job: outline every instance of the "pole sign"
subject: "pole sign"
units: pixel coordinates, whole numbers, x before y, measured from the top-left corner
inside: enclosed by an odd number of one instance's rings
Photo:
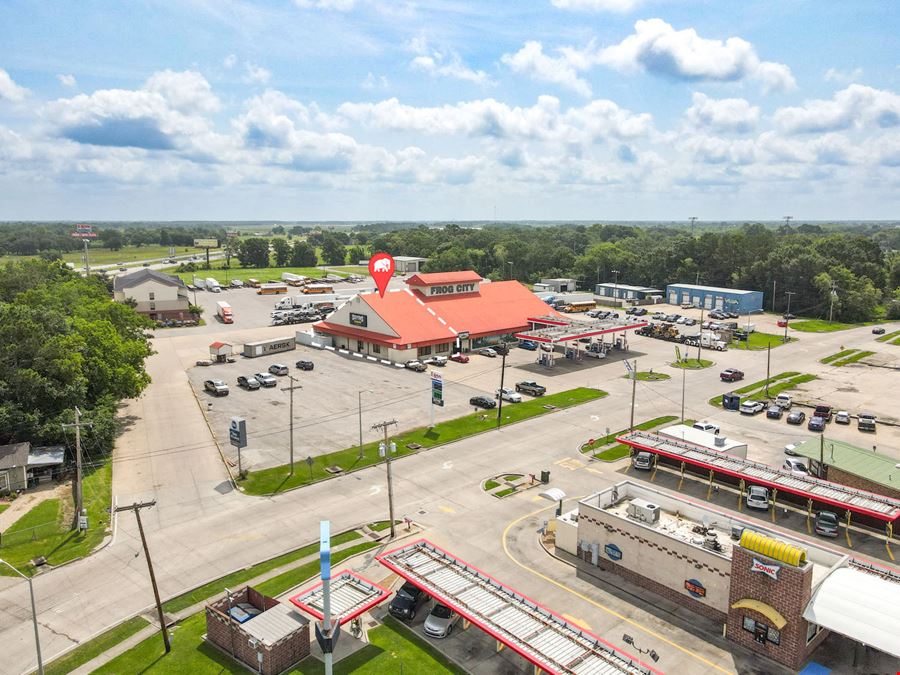
[[[777,581],[780,566],[768,564],[762,562],[753,557],[750,572],[759,572]]]
[[[217,239],[194,239],[194,247],[199,248],[219,248],[219,243]]]
[[[680,363],[682,359],[681,360],[681,355],[679,346],[676,345],[675,348],[676,359],[676,363]]]
[[[244,418],[236,417],[232,417],[229,432],[230,442],[234,447],[243,448],[247,446],[247,440],[246,421]]]
[[[432,404],[444,407],[443,392],[443,387],[442,374],[436,371],[431,371],[432,395]]]
[[[330,521],[320,521],[320,564],[321,578],[323,581],[330,580],[331,576],[330,543]]]
[[[75,224],[75,231],[71,233],[71,236],[77,238],[96,238],[98,235],[92,231],[92,225],[88,224]]]

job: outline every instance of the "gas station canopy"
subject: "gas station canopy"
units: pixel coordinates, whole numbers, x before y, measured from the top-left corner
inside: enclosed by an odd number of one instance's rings
[[[529,317],[528,321],[533,326],[531,330],[514,334],[518,339],[551,344],[570,341],[640,328],[649,324],[645,321],[639,321],[627,317],[623,319],[609,319],[590,321],[582,321],[559,316],[546,316]]]

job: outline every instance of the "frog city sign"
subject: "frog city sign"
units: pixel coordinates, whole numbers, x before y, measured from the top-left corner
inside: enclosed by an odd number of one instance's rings
[[[478,291],[478,283],[472,282],[468,282],[466,283],[451,284],[430,286],[428,288],[428,295],[447,295],[454,294],[473,293]]]

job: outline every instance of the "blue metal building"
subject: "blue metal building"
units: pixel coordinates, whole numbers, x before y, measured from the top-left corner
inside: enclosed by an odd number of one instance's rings
[[[708,310],[717,309],[744,314],[762,312],[763,308],[763,292],[685,284],[668,284],[666,290],[666,299],[669,304],[678,305],[689,303],[697,307],[703,307]]]

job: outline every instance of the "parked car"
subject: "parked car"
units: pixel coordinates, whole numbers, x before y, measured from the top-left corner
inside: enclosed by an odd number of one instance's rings
[[[297,361],[295,365],[298,369],[306,371],[310,371],[314,369],[314,363],[310,360],[302,359]]]
[[[444,638],[449,636],[452,632],[453,627],[459,618],[458,614],[446,606],[440,603],[436,603],[423,624],[423,630],[426,635],[436,638]]]
[[[714,424],[710,422],[706,421],[695,422],[692,426],[692,428],[711,433],[715,434],[719,434],[720,428]]]
[[[807,426],[808,430],[813,431],[825,431],[826,422],[824,418],[818,416],[814,416],[808,421]]]
[[[406,582],[397,592],[387,608],[391,615],[404,620],[411,621],[415,618],[416,610],[430,597],[423,591],[409,582]]]
[[[792,406],[792,397],[786,394],[782,393],[778,394],[775,400],[775,404],[779,405],[783,410],[789,410]]]
[[[119,266],[119,271],[125,272],[126,270],[127,272],[127,267],[123,266],[121,266],[120,268]]]
[[[783,412],[782,408],[774,403],[768,407],[766,413],[766,417],[770,419],[781,419]]]
[[[282,364],[276,364],[269,365],[268,372],[272,374],[280,376],[287,375],[289,371],[288,367]]]
[[[750,486],[745,499],[746,507],[761,510],[769,510],[769,491],[766,487],[758,486]]]
[[[727,318],[731,318],[735,319],[740,317],[739,313],[735,312],[726,312]]]
[[[237,385],[248,390],[256,390],[260,388],[260,383],[255,377],[239,376],[237,379]]]
[[[783,313],[783,318],[787,320],[792,320],[798,317],[791,313],[785,313],[784,315]]]
[[[782,468],[790,472],[795,475],[805,476],[809,476],[809,470],[805,462],[801,459],[787,458],[784,462]]]
[[[633,316],[643,316],[647,314],[648,314],[648,310],[646,308],[642,307],[637,307],[633,313]]]
[[[509,355],[509,347],[504,343],[499,343],[492,347],[495,352],[499,355]]]
[[[518,403],[523,401],[522,397],[517,391],[512,388],[508,387],[503,387],[505,388],[499,389],[495,392],[498,397],[509,402],[514,403]]]
[[[416,372],[424,372],[427,370],[427,366],[420,361],[416,360],[408,360],[404,365],[405,368],[412,370]]]
[[[858,414],[858,430],[863,431],[876,431],[876,416],[870,413],[862,412]]]
[[[534,351],[538,349],[537,343],[528,340],[524,340],[519,343],[519,347],[530,351]]]
[[[831,422],[832,418],[833,411],[830,405],[821,404],[815,407],[813,414],[813,416],[821,417],[827,422]]]
[[[469,363],[469,357],[461,353],[457,353],[450,356],[450,360],[455,362],[462,363]]]
[[[534,396],[541,396],[546,393],[546,389],[544,386],[540,385],[534,381],[521,381],[515,384],[515,391],[528,394]]]
[[[757,414],[763,410],[765,406],[762,402],[753,400],[747,400],[740,404],[739,412],[742,414],[753,415]]]
[[[427,365],[431,365],[439,367],[442,367],[446,365],[448,361],[447,357],[443,356],[433,356],[423,360],[422,362]]]
[[[470,398],[469,402],[472,406],[481,408],[486,409],[491,409],[496,407],[496,401],[487,396],[482,395],[478,395]]]
[[[275,387],[277,384],[277,379],[269,373],[256,373],[253,377],[264,387]]]
[[[694,305],[689,302],[685,302],[687,303],[683,303],[680,305],[681,309],[693,309]]]
[[[851,421],[850,415],[848,411],[839,410],[835,415],[834,419],[835,423],[840,424],[845,424],[849,425]]]
[[[839,520],[837,516],[834,512],[826,511],[821,511],[816,514],[814,521],[814,529],[815,533],[821,536],[832,538],[838,537],[839,531]]]
[[[720,377],[721,381],[726,382],[733,382],[741,380],[744,378],[744,374],[742,371],[732,368],[728,368],[720,373]]]
[[[684,322],[685,326],[693,326],[697,324],[698,323],[696,319],[692,318],[686,318]]]
[[[686,320],[686,317],[682,316],[679,316],[676,320],[675,324],[685,324]]]
[[[881,335],[885,333],[885,328],[881,327],[877,327],[877,328],[872,329],[872,334],[879,335]]]
[[[788,424],[797,425],[803,424],[806,418],[805,412],[798,410],[790,412],[786,420]]]
[[[784,452],[786,455],[795,456],[797,455],[796,449],[803,443],[800,442],[794,442],[784,446]]]
[[[632,464],[635,469],[644,470],[650,470],[652,467],[652,462],[653,456],[651,452],[642,451],[635,454],[632,458]]]
[[[497,352],[494,348],[486,347],[478,350],[478,354],[489,357],[493,358],[497,356]]]
[[[141,266],[146,267],[150,267],[151,263],[149,262],[145,262],[141,264],[143,265]]]
[[[216,396],[225,396],[229,394],[229,388],[222,380],[206,380],[204,383],[204,389]]]

